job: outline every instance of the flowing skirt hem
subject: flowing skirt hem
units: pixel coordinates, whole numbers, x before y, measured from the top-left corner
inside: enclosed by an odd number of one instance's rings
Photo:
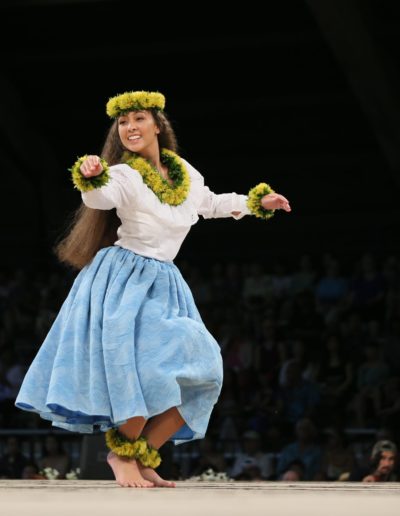
[[[175,406],[182,417],[185,420],[182,407],[172,405],[159,412],[149,415],[137,414],[133,414],[122,420],[118,421],[113,421],[108,415],[90,415],[77,411],[71,411],[60,405],[50,404],[49,411],[40,410],[29,404],[20,401],[15,403],[16,407],[22,410],[38,414],[42,419],[51,421],[53,426],[72,432],[87,434],[92,434],[103,433],[112,428],[118,427],[126,423],[129,418],[141,416],[149,419]],[[185,422],[182,428],[177,431],[169,440],[176,445],[198,439],[202,439],[205,435],[205,431],[197,431],[192,428]]]

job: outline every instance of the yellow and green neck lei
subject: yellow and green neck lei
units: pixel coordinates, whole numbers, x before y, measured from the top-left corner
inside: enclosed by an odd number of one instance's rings
[[[162,149],[160,157],[162,164],[168,168],[169,177],[174,182],[171,184],[162,177],[154,166],[147,160],[136,154],[125,152],[122,158],[122,161],[141,174],[143,181],[155,194],[161,202],[175,206],[182,204],[186,200],[190,187],[190,176],[182,160],[177,154],[170,150],[166,149]]]

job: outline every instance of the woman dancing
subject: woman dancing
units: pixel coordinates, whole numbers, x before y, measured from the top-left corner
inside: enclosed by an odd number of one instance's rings
[[[263,182],[251,189],[247,196],[234,193],[214,194],[204,183],[203,176],[178,154],[175,134],[164,111],[165,98],[160,92],[132,91],[110,98],[106,107],[107,114],[113,119],[100,157],[93,155],[80,157],[71,168],[72,182],[81,193],[82,201],[66,234],[54,248],[59,260],[80,270],[52,326],[27,372],[15,402],[17,408],[35,412],[55,426],[79,433],[104,432],[109,453],[107,459],[119,485],[129,487],[175,487],[174,483],[161,478],[155,470],[161,461],[159,448],[170,439],[176,444],[204,437],[212,410],[221,392],[223,372],[219,345],[204,325],[187,284],[173,261],[185,237],[200,215],[206,218],[230,217],[240,219],[249,213],[268,220],[277,209],[291,210],[288,200]]]

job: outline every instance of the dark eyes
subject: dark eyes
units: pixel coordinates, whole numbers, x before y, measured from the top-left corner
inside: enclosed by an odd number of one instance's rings
[[[122,125],[128,122],[128,120],[126,119],[120,119],[119,121],[119,125]],[[145,117],[143,116],[139,116],[134,119],[137,121],[141,121],[145,119]]]

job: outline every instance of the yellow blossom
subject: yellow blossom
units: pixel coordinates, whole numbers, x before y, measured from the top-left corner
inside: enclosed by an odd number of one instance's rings
[[[130,111],[155,108],[156,109],[163,110],[165,106],[165,96],[159,92],[137,91],[133,91],[131,92],[126,92],[113,97],[108,100],[106,107],[107,114],[112,118],[116,118]]]
[[[257,217],[266,220],[270,218],[274,215],[275,210],[268,210],[263,208],[261,204],[261,200],[263,196],[275,192],[268,184],[264,183],[260,183],[254,187],[250,190],[248,194],[247,205],[251,213]]]

